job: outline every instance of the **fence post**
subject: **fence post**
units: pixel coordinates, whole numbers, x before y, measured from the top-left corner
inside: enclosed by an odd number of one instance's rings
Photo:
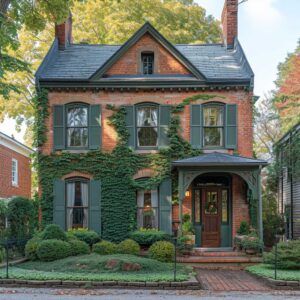
[[[9,253],[8,248],[8,239],[6,239],[5,247],[6,249],[6,279],[10,278],[9,277],[8,267],[9,265],[9,255],[8,251]]]

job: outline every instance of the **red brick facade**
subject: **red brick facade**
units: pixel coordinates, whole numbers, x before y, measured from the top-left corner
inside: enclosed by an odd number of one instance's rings
[[[31,162],[30,158],[11,149],[0,144],[0,198],[9,198],[15,196],[23,196],[29,198],[31,197]],[[18,164],[18,184],[13,186],[12,181],[12,161],[13,159],[17,160]]]

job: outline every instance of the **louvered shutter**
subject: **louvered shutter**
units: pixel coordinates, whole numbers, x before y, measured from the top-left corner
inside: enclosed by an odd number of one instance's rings
[[[53,223],[59,225],[64,231],[66,228],[66,219],[65,221],[66,216],[65,209],[66,205],[65,196],[65,182],[62,180],[56,179],[55,181],[54,179],[53,196]]]
[[[196,104],[198,105],[191,105],[190,110],[191,108],[191,113],[190,120],[191,118],[190,138],[192,147],[198,149],[202,147],[202,105],[200,104]]]
[[[100,234],[101,232],[101,182],[98,180],[91,180],[89,186],[89,215],[89,229],[93,230]]]
[[[134,106],[124,106],[126,111],[125,121],[127,129],[129,132],[128,147],[135,148],[135,113]]]
[[[236,149],[237,147],[237,105],[235,104],[227,104],[226,107],[226,112],[225,141],[225,147],[228,149]]]
[[[171,106],[169,105],[160,105],[159,108],[159,125],[158,142],[158,146],[161,147],[165,147],[169,145],[168,130],[169,130],[171,115]]]
[[[159,224],[160,230],[162,230],[170,234],[172,233],[172,185],[171,178],[167,178],[160,184],[159,189],[159,208],[160,216],[159,220],[160,220]]]
[[[90,105],[89,110],[89,149],[94,150],[98,150],[101,146],[102,135],[101,124],[101,106],[99,105]]]
[[[64,106],[62,105],[54,105],[53,108],[53,144],[54,150],[61,150],[65,149],[65,121]]]

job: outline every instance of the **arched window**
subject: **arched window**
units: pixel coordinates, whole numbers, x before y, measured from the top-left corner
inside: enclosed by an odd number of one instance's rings
[[[137,193],[137,227],[140,228],[158,228],[158,192],[157,188],[152,190],[139,190]]]
[[[73,178],[75,179],[70,179],[66,181],[66,219],[67,229],[78,228],[88,228],[88,219],[89,197],[89,181],[84,178]]]
[[[157,147],[158,143],[158,136],[159,116],[158,118],[159,109],[158,105],[152,104],[141,104],[136,107],[136,119],[137,141],[137,146],[141,148],[146,147]]]
[[[203,147],[224,147],[224,138],[225,116],[224,118],[225,112],[224,105],[217,103],[211,103],[203,105]]]
[[[154,53],[152,52],[142,52],[141,55],[141,60],[142,74],[146,75],[150,75],[154,73]]]
[[[73,103],[75,104],[70,104],[66,106],[66,114],[67,118],[66,123],[66,140],[68,148],[77,148],[81,149],[84,148],[88,148],[88,105],[80,103]]]

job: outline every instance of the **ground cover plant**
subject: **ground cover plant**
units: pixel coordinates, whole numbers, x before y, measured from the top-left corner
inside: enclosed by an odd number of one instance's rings
[[[173,264],[160,262],[152,259],[130,255],[124,255],[120,254],[108,255],[103,256],[92,252],[92,254],[66,258],[50,262],[29,261],[10,268],[10,278],[41,280],[53,279],[70,280],[81,280],[102,281],[109,280],[132,281],[172,281],[174,277],[173,270]],[[182,281],[187,280],[190,275],[191,269],[187,267],[178,265],[177,268],[177,280]],[[0,277],[5,278],[5,268],[0,269]]]
[[[247,268],[246,270],[256,275],[260,276],[274,279],[274,266],[269,264],[258,264],[260,265],[256,265],[248,267]],[[277,269],[277,279],[279,280],[298,281],[300,280],[300,270],[283,270],[279,269],[278,271]]]

